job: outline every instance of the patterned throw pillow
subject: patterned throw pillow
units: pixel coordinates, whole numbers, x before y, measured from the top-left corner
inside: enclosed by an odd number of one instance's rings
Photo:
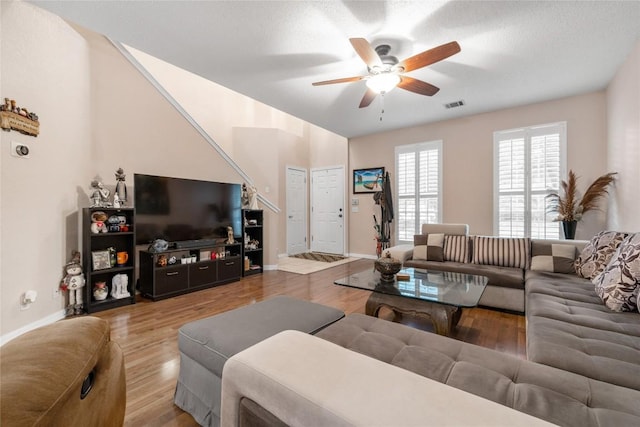
[[[595,290],[608,308],[614,311],[634,311],[638,309],[638,294],[640,291],[640,233],[636,233],[631,235],[621,243],[603,272],[593,279],[595,286]]]
[[[576,274],[581,277],[592,280],[604,270],[611,258],[622,241],[627,237],[627,233],[623,233],[614,231],[604,231],[595,235],[583,250],[576,260],[575,265]]]
[[[537,242],[532,242],[532,249],[531,270],[570,274],[574,274],[575,270],[574,266],[576,251],[576,246],[568,244],[557,244]]]
[[[444,234],[429,234],[425,235],[414,235],[414,243],[413,260],[425,260],[442,262],[443,260]]]
[[[444,248],[444,261],[451,261],[464,263],[468,262],[469,254],[469,246],[468,237],[464,235],[445,235]]]
[[[529,238],[502,238],[496,237],[474,236],[473,251],[473,264],[493,265],[507,267],[513,267],[526,269],[529,265],[531,243]]]

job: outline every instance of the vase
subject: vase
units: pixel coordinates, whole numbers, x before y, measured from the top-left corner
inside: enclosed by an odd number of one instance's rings
[[[377,259],[374,263],[375,268],[381,275],[381,281],[388,282],[393,282],[395,278],[395,274],[399,272],[402,267],[402,263],[398,260],[389,256],[388,256]]]
[[[571,221],[562,221],[562,223],[565,239],[567,239],[571,240],[575,239],[575,235],[577,226],[577,222],[578,221],[575,220]]]

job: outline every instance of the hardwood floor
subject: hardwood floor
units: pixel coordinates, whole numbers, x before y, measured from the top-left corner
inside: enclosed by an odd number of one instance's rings
[[[109,320],[112,330],[112,340],[118,343],[124,351],[127,380],[127,402],[125,426],[197,426],[191,416],[173,405],[173,394],[179,368],[179,357],[177,345],[177,331],[183,324],[278,295],[286,295],[335,307],[347,313],[355,312],[364,313],[364,306],[370,292],[333,285],[334,280],[372,267],[372,260],[359,260],[307,275],[301,275],[279,271],[270,271],[243,279],[238,282],[155,302],[139,299],[137,304],[94,314],[94,316]],[[457,339],[525,358],[525,321],[523,316],[480,308],[464,310],[453,337]],[[407,319],[402,321],[420,329],[431,330],[431,325],[421,319]],[[392,313],[382,314],[390,317]]]

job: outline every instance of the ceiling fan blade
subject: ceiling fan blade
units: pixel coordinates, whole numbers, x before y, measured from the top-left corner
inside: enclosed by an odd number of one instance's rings
[[[404,68],[404,72],[407,72],[427,66],[440,61],[461,51],[459,44],[457,42],[453,41],[428,50],[401,61],[397,66]]]
[[[349,38],[351,43],[356,52],[369,68],[373,68],[375,66],[382,66],[382,62],[379,56],[366,39],[362,38]]]
[[[423,81],[406,76],[401,76],[401,82],[397,86],[397,87],[419,94],[428,96],[432,96],[438,92],[439,88],[432,85]]]
[[[359,108],[363,108],[368,107],[378,94],[376,92],[368,88],[367,87],[367,91],[364,95],[360,103]]]
[[[358,76],[354,77],[351,77],[336,79],[324,81],[316,82],[312,83],[313,86],[326,85],[330,84],[343,83],[352,82],[361,80],[366,77],[364,76]]]

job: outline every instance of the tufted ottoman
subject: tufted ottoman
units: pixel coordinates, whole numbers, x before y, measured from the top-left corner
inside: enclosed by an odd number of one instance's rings
[[[188,323],[181,327],[178,334],[178,343],[181,361],[174,399],[175,404],[192,415],[199,424],[205,426],[218,426],[220,422],[221,377],[224,364],[233,355],[265,339],[285,330],[294,330],[314,334],[329,325],[344,317],[344,313],[334,308],[285,296],[277,296],[265,301],[243,307],[204,319]]]

